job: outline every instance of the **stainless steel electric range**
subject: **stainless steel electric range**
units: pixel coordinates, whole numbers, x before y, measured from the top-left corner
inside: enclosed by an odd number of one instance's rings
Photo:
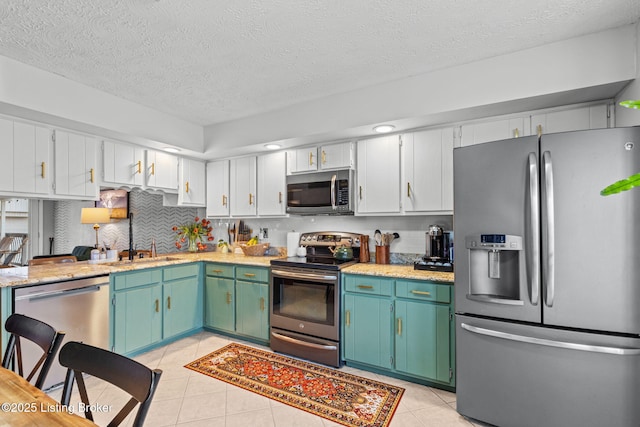
[[[270,343],[272,350],[335,367],[341,366],[340,347],[340,319],[341,269],[358,262],[360,251],[360,234],[347,232],[315,232],[302,234],[298,243],[306,248],[306,257],[290,257],[271,261],[270,314]],[[353,250],[353,259],[341,260],[334,257],[333,253],[337,247],[348,246]]]

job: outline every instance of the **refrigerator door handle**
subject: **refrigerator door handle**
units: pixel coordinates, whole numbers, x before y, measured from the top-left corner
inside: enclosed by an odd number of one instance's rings
[[[535,307],[539,301],[540,279],[540,268],[539,264],[540,256],[540,243],[539,238],[540,234],[539,199],[538,166],[536,153],[529,153],[528,159],[529,189],[530,213],[529,227],[530,235],[530,250],[527,251],[530,268],[529,284],[531,295],[531,302]]]
[[[640,349],[636,348],[627,348],[600,346],[560,341],[546,339],[520,335],[483,328],[461,323],[462,328],[472,333],[503,339],[525,343],[572,350],[600,353],[623,356],[635,356],[640,355]]]
[[[555,286],[554,279],[555,274],[554,261],[554,250],[555,246],[554,237],[554,201],[553,178],[553,172],[551,154],[549,151],[544,151],[543,156],[545,199],[545,223],[544,238],[545,244],[543,262],[544,285],[545,295],[545,305],[549,307],[553,307]]]

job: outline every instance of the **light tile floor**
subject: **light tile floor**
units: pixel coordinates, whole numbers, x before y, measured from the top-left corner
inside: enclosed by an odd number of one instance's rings
[[[246,427],[336,427],[340,425],[325,419],[291,407],[185,368],[184,365],[231,342],[230,338],[208,332],[202,332],[140,355],[135,359],[151,368],[163,369],[163,373],[144,425],[155,427],[168,426]],[[416,427],[463,426],[468,427],[476,425],[458,414],[455,409],[456,395],[452,393],[344,366],[343,371],[402,387],[406,390],[389,427]],[[90,402],[102,405],[113,405],[113,411],[119,410],[128,398],[121,390],[88,377],[87,384]],[[106,425],[116,413],[94,413],[98,425]],[[57,389],[49,393],[55,400],[60,400],[61,390]],[[79,399],[76,393],[72,400],[72,407],[77,407]],[[129,426],[133,420],[131,415],[122,425]],[[250,343],[243,344],[249,345],[269,349]],[[243,343],[241,340],[233,339],[233,341]]]

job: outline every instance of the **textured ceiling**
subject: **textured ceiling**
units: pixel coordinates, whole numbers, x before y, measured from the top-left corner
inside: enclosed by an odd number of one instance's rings
[[[264,112],[327,96],[602,30],[635,22],[640,18],[640,0],[295,0],[218,0],[3,0],[0,4],[0,54],[118,96],[202,125],[208,125]]]

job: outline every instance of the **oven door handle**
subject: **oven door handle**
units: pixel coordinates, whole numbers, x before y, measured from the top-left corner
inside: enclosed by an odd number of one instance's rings
[[[327,281],[325,282],[335,281],[338,279],[338,275],[321,275],[313,273],[294,272],[290,272],[282,270],[276,270],[272,269],[272,277],[280,277],[294,279],[309,279],[319,281]]]
[[[337,350],[337,346],[333,345],[324,345],[306,342],[274,332],[271,332],[272,337],[280,340],[299,345],[311,348],[318,350],[324,350],[333,351]]]

